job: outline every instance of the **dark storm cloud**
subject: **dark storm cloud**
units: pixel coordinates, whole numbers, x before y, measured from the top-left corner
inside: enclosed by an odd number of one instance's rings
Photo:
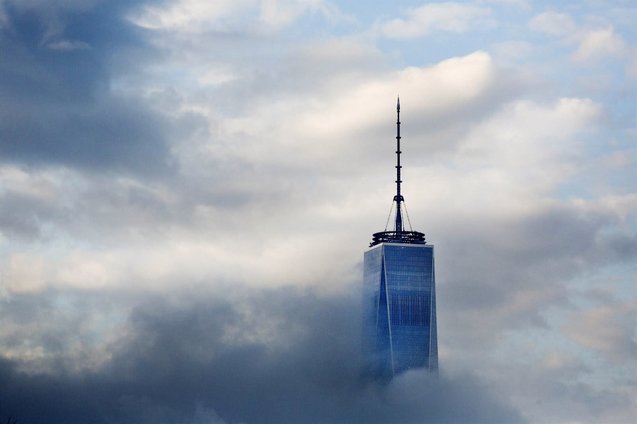
[[[2,414],[15,416],[20,422],[117,423],[173,422],[177,423],[342,422],[521,422],[519,414],[491,397],[487,388],[470,375],[448,376],[443,372],[437,383],[424,373],[408,373],[384,387],[360,379],[358,361],[359,342],[358,299],[354,296],[322,296],[294,289],[243,290],[230,300],[202,294],[150,299],[137,306],[129,319],[126,335],[112,350],[112,359],[99,370],[74,372],[58,366],[49,373],[25,373],[18,370],[19,362],[0,361],[0,394]],[[28,300],[21,305],[29,309]]]
[[[0,30],[0,49],[2,56],[0,64],[0,150],[4,161],[39,165],[51,163],[83,168],[124,170],[138,172],[161,170],[171,166],[164,133],[168,129],[161,117],[140,101],[114,93],[110,87],[114,77],[130,72],[148,58],[152,51],[145,43],[143,34],[123,18],[127,8],[134,6],[135,2],[57,2],[53,5],[48,2],[36,2],[22,3],[9,1],[0,6],[6,19]]]

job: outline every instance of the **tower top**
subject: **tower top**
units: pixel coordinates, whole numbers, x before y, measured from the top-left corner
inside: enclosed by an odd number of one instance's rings
[[[395,167],[396,171],[396,193],[393,199],[392,211],[395,203],[395,210],[394,231],[387,231],[387,227],[383,232],[374,233],[370,247],[384,242],[418,244],[425,244],[425,235],[420,232],[409,230],[405,230],[403,219],[403,209],[407,210],[404,204],[404,198],[401,193],[401,168],[401,139],[400,130],[401,126],[400,117],[400,100],[398,96],[396,110],[397,114],[396,129],[397,127],[396,138],[396,163]]]
[[[396,232],[402,232],[404,229],[402,219],[402,215],[401,204],[405,201],[401,193],[401,169],[400,154],[401,156],[400,143],[401,139],[400,132],[400,101],[398,96],[397,101],[397,119],[396,123],[397,127],[396,144],[396,181],[396,194],[393,200],[396,204],[395,229]]]

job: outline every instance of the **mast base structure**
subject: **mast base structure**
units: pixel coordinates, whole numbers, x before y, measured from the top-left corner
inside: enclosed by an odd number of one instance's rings
[[[425,234],[417,231],[383,231],[372,234],[372,242],[370,243],[370,247],[383,243],[396,243],[419,244],[426,244]]]

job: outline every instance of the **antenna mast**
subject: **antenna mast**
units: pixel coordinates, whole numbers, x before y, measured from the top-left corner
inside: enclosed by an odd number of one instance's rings
[[[400,154],[401,156],[400,143],[401,138],[400,133],[400,102],[398,97],[397,102],[397,119],[396,126],[397,124],[396,146],[397,144],[396,153],[397,164],[395,165],[396,171],[396,194],[393,199],[396,203],[395,232],[400,232],[404,231],[402,219],[401,203],[405,200],[401,194],[401,169]]]
[[[383,232],[373,233],[372,240],[370,247],[383,243],[425,244],[425,234],[411,229],[405,231],[402,214],[404,199],[401,193],[401,170],[402,166],[400,161],[401,151],[400,143],[401,139],[400,130],[400,102],[398,97],[397,104],[397,116],[396,155],[396,194],[393,199],[392,206],[395,201],[396,205],[395,226],[394,231],[387,231],[387,226]],[[391,209],[387,222],[388,223],[391,216]],[[409,221],[409,216],[405,207],[408,221]]]

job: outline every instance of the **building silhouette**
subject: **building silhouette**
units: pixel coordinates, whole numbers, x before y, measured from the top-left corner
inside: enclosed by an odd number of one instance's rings
[[[387,380],[404,371],[415,368],[423,368],[433,371],[438,370],[434,253],[433,245],[426,244],[424,233],[405,229],[403,211],[411,227],[401,191],[400,104],[398,99],[397,107],[396,166],[396,190],[387,224],[394,213],[393,230],[374,233],[370,247],[364,254],[364,271],[363,344],[365,373],[373,378]]]

